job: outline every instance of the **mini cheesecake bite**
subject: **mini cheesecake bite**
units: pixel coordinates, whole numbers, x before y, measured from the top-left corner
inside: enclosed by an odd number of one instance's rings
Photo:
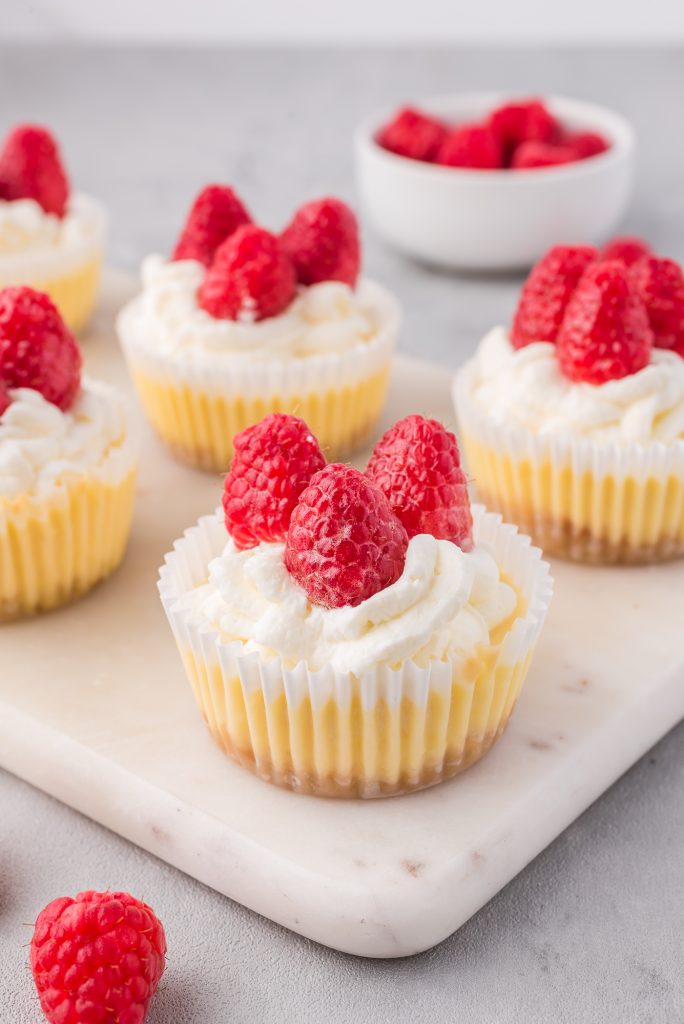
[[[399,326],[399,308],[390,293],[360,274],[361,251],[356,215],[339,199],[327,197],[304,204],[279,234],[254,222],[247,208],[229,186],[209,185],[196,197],[170,259],[152,255],[143,262],[141,294],[120,312],[117,331],[141,402],[155,431],[180,460],[213,471],[225,471],[231,462],[234,436],[272,412],[296,412],[306,418],[329,457],[338,458],[364,444],[384,404],[390,364]]]
[[[118,566],[124,553],[131,525],[137,456],[136,447],[130,436],[123,398],[109,385],[81,376],[81,351],[49,296],[24,286],[0,290],[0,622],[51,610],[86,592]]]
[[[367,798],[409,792],[453,777],[483,756],[503,731],[517,699],[552,594],[548,568],[524,538],[480,507],[471,509],[455,437],[436,421],[412,415],[394,426],[379,442],[365,472],[341,463],[326,463],[320,445],[302,419],[277,413],[236,437],[234,463],[226,478],[222,508],[187,531],[168,556],[160,574],[160,594],[195,697],[213,738],[230,757],[272,783],[309,794]]]
[[[600,252],[591,246],[555,246],[533,269],[522,291],[510,330],[497,326],[483,338],[473,359],[458,373],[453,391],[469,467],[481,498],[531,534],[546,552],[585,562],[634,563],[666,560],[684,555],[684,274],[676,262],[655,255],[641,239],[615,239]]]

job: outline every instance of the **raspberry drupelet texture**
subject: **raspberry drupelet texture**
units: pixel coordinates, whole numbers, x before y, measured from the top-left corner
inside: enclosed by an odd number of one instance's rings
[[[511,340],[514,347],[519,348],[531,343],[540,341],[555,342],[570,297],[585,270],[597,257],[597,250],[591,246],[558,246],[552,247],[533,268],[522,289],[511,332]]]
[[[561,370],[570,380],[597,384],[631,375],[641,369],[649,362],[653,341],[653,335],[644,303],[630,281],[628,269],[619,261],[601,261],[589,266],[580,280],[568,304],[564,319],[557,338],[557,354]]]
[[[631,281],[645,305],[654,338],[654,346],[672,350],[684,357],[684,277],[680,264],[668,259],[646,256],[631,266],[629,273]]]
[[[435,160],[439,149],[447,134],[447,129],[442,122],[409,106],[400,109],[389,123],[378,133],[377,140],[382,147],[401,156],[417,160],[430,162]]]
[[[462,124],[448,133],[440,147],[436,159],[439,164],[454,167],[481,169],[498,169],[503,167],[503,156],[500,142],[489,124]]]
[[[12,402],[11,400],[6,386],[2,380],[0,380],[0,418]]]
[[[0,197],[6,200],[33,199],[47,212],[62,218],[65,214],[69,196],[69,184],[56,141],[47,129],[38,125],[22,124],[16,126],[7,136],[0,151]]]
[[[306,204],[297,211],[289,225],[285,228],[280,237],[281,246],[293,263],[299,282],[304,285],[311,285],[325,281],[339,281],[354,287],[358,276],[360,263],[359,229],[355,214],[343,201],[332,197],[326,197]]]
[[[301,495],[292,515],[285,548],[285,564],[294,579],[303,587],[312,603],[330,608],[357,605],[394,583],[403,572],[408,542],[407,531],[392,511],[382,491],[361,472],[347,465],[332,464],[317,472]]]
[[[40,392],[45,399],[65,411],[71,407],[80,389],[82,359],[79,347],[64,323],[58,310],[46,294],[23,286],[3,289],[0,293],[0,377],[8,388],[30,388]]]
[[[38,915],[30,949],[30,962],[42,1009],[50,1024],[143,1024],[150,1002],[157,988],[165,966],[166,941],[163,927],[150,907],[126,893],[85,891],[73,898],[64,896],[53,901]]]
[[[211,184],[202,189],[195,199],[189,212],[184,227],[172,253],[172,260],[194,259],[209,267],[217,248],[241,226],[251,222],[251,217],[242,203],[233,190],[229,187],[216,184]]]
[[[300,495],[316,472],[324,467],[326,461],[315,438],[304,421],[296,417],[283,414],[273,414],[235,436],[233,463],[224,483],[223,502],[226,527],[239,549],[252,548],[262,541],[277,542],[285,540],[293,510]]]
[[[527,142],[550,144],[559,141],[561,131],[559,123],[539,99],[507,103],[495,109],[489,116],[489,123],[501,146],[506,163],[508,164],[516,147]]]
[[[651,248],[646,242],[639,238],[628,236],[623,236],[614,239],[607,243],[601,251],[600,256],[602,260],[619,260],[629,267],[645,257],[651,254]]]
[[[384,434],[375,447],[365,473],[384,493],[393,511],[404,525],[409,538],[422,533],[431,534],[437,538],[451,541],[465,550],[472,549],[472,516],[466,478],[460,463],[460,453],[455,435],[437,421],[413,414],[398,422]]]
[[[217,250],[198,293],[199,304],[214,318],[235,320],[249,323],[275,316],[284,311],[296,295],[296,279],[293,264],[274,235],[260,227],[249,224],[238,228]]]

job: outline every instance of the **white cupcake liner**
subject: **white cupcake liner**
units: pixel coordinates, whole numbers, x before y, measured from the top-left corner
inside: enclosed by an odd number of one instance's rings
[[[633,562],[662,560],[684,554],[684,441],[619,444],[569,435],[535,434],[517,424],[502,422],[475,405],[471,396],[475,366],[471,361],[457,373],[453,388],[453,397],[468,464],[478,496],[526,530],[545,551],[582,561],[603,562]]]
[[[358,676],[334,671],[330,666],[313,672],[302,662],[290,667],[278,656],[267,658],[246,650],[243,641],[224,641],[211,625],[192,616],[182,598],[207,579],[208,563],[222,552],[227,538],[220,512],[203,518],[177,541],[160,572],[160,596],[205,721],[222,749],[267,780],[295,790],[323,795],[372,797],[399,793],[436,783],[463,770],[485,753],[505,727],[516,700],[552,596],[552,579],[538,549],[498,516],[473,507],[475,540],[489,547],[503,575],[517,587],[525,607],[499,645],[490,647],[475,676],[462,659],[434,660],[424,667],[407,658],[400,666],[379,665]]]
[[[239,358],[230,359],[229,353],[203,350],[201,359],[185,352],[172,353],[155,350],[153,340],[140,335],[137,312],[138,300],[133,300],[120,313],[117,322],[117,331],[129,368],[134,376],[140,373],[171,386],[183,386],[208,395],[289,399],[294,396],[320,395],[359,383],[381,371],[391,359],[397,340],[401,319],[399,305],[391,294],[375,282],[365,281],[373,297],[379,326],[376,336],[343,351],[317,354],[309,356],[266,355],[262,362],[248,362]]]

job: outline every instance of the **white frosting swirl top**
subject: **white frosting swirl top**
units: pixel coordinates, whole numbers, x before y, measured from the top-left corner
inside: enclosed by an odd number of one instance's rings
[[[101,242],[104,229],[104,214],[100,205],[88,197],[77,193],[70,198],[64,218],[45,212],[35,200],[27,199],[8,201],[0,200],[0,270],[4,284],[18,283],[50,274],[87,259]]]
[[[426,534],[410,539],[403,575],[393,584],[354,607],[330,609],[311,604],[304,591],[284,567],[284,544],[263,543],[251,550],[239,551],[230,538],[223,553],[209,564],[208,581],[185,596],[185,608],[199,621],[210,623],[226,643],[237,639],[265,657],[281,656],[290,666],[304,661],[312,671],[329,664],[335,671],[359,674],[379,663],[395,664],[409,657],[423,665],[428,659],[470,655],[479,644],[489,642],[490,630],[510,616],[516,607],[515,591],[500,580],[498,568],[491,554],[481,546],[466,554],[453,544]]]
[[[122,336],[133,334],[140,346],[159,354],[180,356],[193,362],[202,362],[207,356],[230,359],[232,364],[261,362],[282,356],[301,357],[346,351],[365,345],[377,335],[387,315],[387,297],[384,291],[369,281],[360,281],[355,290],[341,282],[325,282],[300,289],[294,301],[279,315],[256,322],[214,318],[198,305],[197,293],[206,271],[202,264],[193,260],[167,261],[156,254],[144,259],[142,270],[143,293],[123,310],[120,325]]]
[[[500,326],[488,333],[481,342],[471,365],[470,390],[471,400],[497,422],[511,422],[536,433],[581,435],[604,442],[623,444],[659,441],[667,444],[684,438],[684,359],[668,350],[653,349],[649,365],[634,374],[597,385],[569,380],[560,370],[553,344],[541,341],[516,349],[512,346],[507,331]]]
[[[120,480],[132,467],[136,453],[128,435],[124,399],[108,385],[86,379],[72,408],[65,412],[46,400],[38,391],[26,388],[10,390],[11,403],[0,419],[0,501],[28,494],[40,497],[45,496],[69,479],[94,473],[113,482]]]

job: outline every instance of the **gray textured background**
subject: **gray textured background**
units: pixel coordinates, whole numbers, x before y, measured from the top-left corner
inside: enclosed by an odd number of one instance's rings
[[[410,960],[373,962],[336,954],[281,929],[208,890],[8,775],[0,775],[0,1023],[37,1024],[41,1018],[26,963],[31,920],[50,898],[84,888],[126,888],[150,902],[166,924],[170,948],[167,974],[149,1017],[151,1024],[387,1024],[396,1022],[562,1024],[604,1022],[668,1024],[684,1021],[682,918],[684,907],[684,726],[677,728],[457,934],[435,950]],[[624,228],[645,234],[666,254],[684,259],[684,147],[680,108],[684,89],[684,51],[617,50],[356,52],[0,49],[0,132],[17,119],[40,119],[54,126],[78,186],[105,199],[113,216],[110,262],[133,270],[147,251],[169,248],[191,196],[204,181],[234,182],[255,215],[272,227],[280,226],[300,202],[328,191],[354,200],[350,138],[355,123],[370,110],[401,100],[466,88],[563,93],[612,105],[633,119],[641,146],[636,200]],[[509,318],[520,282],[516,277],[455,277],[409,264],[366,233],[365,268],[399,293],[407,313],[401,349],[455,367],[488,325]]]

